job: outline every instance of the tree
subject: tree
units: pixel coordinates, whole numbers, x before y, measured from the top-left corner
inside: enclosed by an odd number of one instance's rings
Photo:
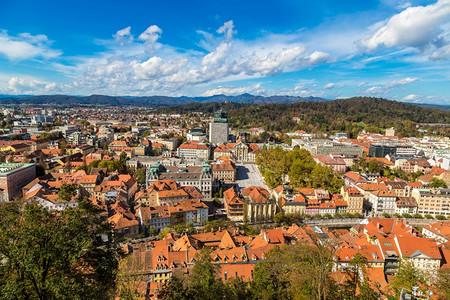
[[[413,286],[420,285],[426,285],[425,280],[421,272],[415,268],[411,262],[407,261],[401,261],[399,269],[397,275],[393,278],[391,282],[391,286],[393,289],[397,297],[400,295],[402,289],[411,290]]]
[[[280,248],[276,247],[267,254],[265,259],[257,264],[254,271],[255,277],[252,283],[252,290],[255,299],[323,299],[330,298],[333,294],[335,290],[335,286],[330,276],[331,264],[332,264],[334,248],[327,245],[318,243],[314,235],[312,238],[313,246],[302,242]]]
[[[437,188],[441,187],[446,188],[447,188],[447,184],[446,183],[443,179],[438,178],[434,178],[430,181],[429,185],[430,187]]]
[[[380,299],[380,295],[379,286],[374,289],[371,287],[372,283],[367,281],[367,273],[368,263],[366,258],[362,254],[357,253],[350,261],[349,267],[346,268],[345,271],[347,278],[344,283],[339,286],[340,292],[343,299],[359,299],[363,300],[370,299]],[[361,275],[363,275],[366,280],[361,280]]]
[[[65,201],[66,202],[68,202],[76,195],[79,188],[79,186],[75,184],[62,184],[60,189],[58,193],[58,198]]]
[[[133,177],[141,184],[145,183],[146,179],[146,172],[144,168],[137,168],[133,173]]]
[[[227,299],[240,299],[230,297],[227,293],[228,289],[226,285],[218,276],[218,265],[213,264],[211,256],[211,250],[208,248],[204,248],[198,252],[194,259],[195,263],[191,273],[186,278],[180,278],[173,275],[168,284],[164,286],[158,296],[159,298],[166,299],[192,299],[197,300],[206,299],[208,300],[223,299],[227,296]]]
[[[140,264],[136,265],[131,256],[127,256],[119,260],[118,264],[117,279],[117,287],[116,294],[120,299],[131,300],[136,300],[141,299],[138,289],[139,289],[139,286],[145,283],[144,275],[140,274],[136,275],[136,271],[141,269],[143,266]]]
[[[442,299],[450,299],[450,269],[448,268],[441,268],[438,272],[435,284],[436,286],[442,294]]]
[[[111,226],[104,217],[99,217],[98,210],[87,200],[79,199],[79,205],[75,208],[68,208],[56,214],[49,211],[35,203],[29,203],[25,205],[8,204],[0,206],[0,255],[2,262],[0,269],[0,295],[4,299],[110,299],[115,287],[115,271],[117,267],[117,256],[119,249],[117,242],[113,238],[113,231]]]

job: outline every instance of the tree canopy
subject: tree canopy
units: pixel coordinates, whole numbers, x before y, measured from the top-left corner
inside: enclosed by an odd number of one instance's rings
[[[83,199],[79,199],[79,205],[75,208],[67,208],[63,211],[55,213],[49,211],[35,203],[28,203],[22,206],[15,203],[0,205],[0,294],[2,299],[109,299],[114,291],[117,265],[118,244],[113,239],[113,232],[109,223],[103,218],[98,216],[98,211],[91,203]]]
[[[312,157],[308,151],[304,149],[295,149],[292,151],[287,151],[279,147],[275,147],[267,149],[263,148],[257,156],[256,161],[264,177],[266,182],[269,186],[274,187],[289,182],[294,187],[323,188],[335,193],[339,191],[344,182],[333,172],[331,168],[315,163]]]

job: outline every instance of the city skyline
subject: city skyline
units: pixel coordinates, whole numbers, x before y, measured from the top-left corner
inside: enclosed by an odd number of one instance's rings
[[[450,1],[405,1],[383,0],[379,1],[322,1],[318,3],[295,3],[288,1],[228,2],[224,4],[198,1],[194,4],[181,1],[166,3],[137,2],[126,6],[117,2],[94,2],[80,1],[71,3],[19,1],[0,3],[0,94],[14,95],[31,94],[60,94],[83,95],[98,94],[140,96],[148,95],[189,96],[236,95],[246,93],[266,96],[275,95],[312,96],[330,99],[357,96],[373,96],[408,102],[433,103],[450,105]]]

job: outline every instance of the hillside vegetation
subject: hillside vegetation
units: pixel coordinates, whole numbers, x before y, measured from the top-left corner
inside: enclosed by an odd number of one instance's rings
[[[262,105],[231,103],[192,103],[185,105],[160,108],[160,112],[182,113],[184,114],[196,111],[211,113],[215,110],[222,109],[228,111],[229,121],[232,127],[239,128],[261,127],[269,131],[280,131],[285,132],[295,130],[305,130],[309,132],[322,132],[326,133],[345,132],[354,137],[364,129],[374,133],[381,132],[386,128],[394,127],[398,129],[401,136],[410,136],[419,134],[416,127],[417,123],[450,123],[450,112],[436,109],[426,108],[421,106],[378,98],[362,97],[318,102],[314,101],[285,104],[260,104]],[[429,133],[434,133],[440,135],[450,135],[450,128],[440,127],[431,129]],[[292,117],[300,117],[300,122],[294,122]]]

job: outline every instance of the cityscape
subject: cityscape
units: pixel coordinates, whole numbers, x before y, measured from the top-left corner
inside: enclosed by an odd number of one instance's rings
[[[141,3],[141,9],[103,3],[87,4],[85,11],[73,4],[27,2],[24,8],[16,3],[0,3],[0,299],[340,299],[450,299],[450,75],[449,71],[450,1],[383,1],[343,3],[329,0],[320,4],[257,2],[261,9],[251,3],[229,3],[229,8],[215,3],[192,4],[176,1],[178,9],[166,4]],[[43,12],[39,22],[32,12]]]

